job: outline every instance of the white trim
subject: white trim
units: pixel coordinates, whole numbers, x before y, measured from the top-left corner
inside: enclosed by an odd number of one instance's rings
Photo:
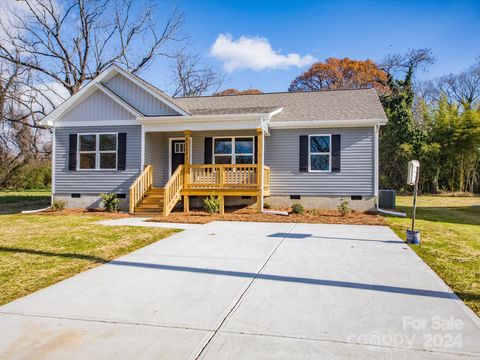
[[[86,127],[113,126],[136,125],[138,126],[141,125],[137,120],[100,120],[98,121],[61,121],[53,123],[57,127]]]
[[[87,171],[118,171],[118,132],[102,132],[100,133],[77,133],[77,140],[76,163],[76,171],[82,172]],[[80,151],[80,136],[84,136],[86,135],[95,135],[96,139],[95,150],[93,151]],[[100,135],[116,135],[116,150],[100,150]],[[115,153],[116,157],[116,161],[115,168],[110,168],[106,169],[100,168],[100,153]],[[84,169],[80,168],[80,157],[81,153],[95,154],[95,168]]]
[[[51,201],[51,205],[53,205],[54,198],[55,192],[55,171],[56,151],[56,132],[55,123],[53,127],[52,138],[52,166],[51,164],[52,170],[51,180],[52,190]]]
[[[197,122],[203,122],[207,121],[214,122],[235,121],[250,120],[261,120],[270,115],[267,113],[243,113],[241,114],[224,114],[202,115],[197,115],[177,116],[173,115],[165,116],[152,116],[148,117],[144,116],[138,118],[139,121],[146,124],[158,123],[163,124],[167,123],[188,122],[194,123]]]
[[[269,123],[269,127],[275,129],[286,129],[309,128],[329,128],[336,127],[334,128],[343,127],[368,127],[372,126],[385,125],[387,121],[386,119],[352,119],[348,120],[313,120],[291,121],[272,121]]]
[[[104,85],[100,83],[95,83],[95,86],[101,91],[121,106],[132,114],[137,117],[140,117],[144,115],[136,109],[116,94]]]
[[[230,136],[226,135],[228,136],[220,136],[212,137],[212,164],[215,164],[215,156],[231,156],[232,160],[231,164],[236,164],[236,157],[237,155],[235,151],[235,144],[236,138],[250,138],[252,139],[252,143],[253,151],[251,154],[249,153],[238,154],[238,156],[252,156],[252,164],[255,164],[255,136],[248,136],[250,135],[242,136]],[[229,154],[215,154],[215,139],[232,139],[232,152]]]
[[[185,137],[169,137],[168,146],[168,158],[169,156],[168,165],[169,163],[168,170],[168,176],[169,178],[172,174],[172,141],[177,140],[184,140],[185,142]],[[190,156],[190,166],[192,163],[192,156],[193,152],[192,151],[193,137],[190,137],[190,152],[189,150]]]
[[[162,123],[149,124],[151,123],[144,123],[145,128],[147,132],[176,132],[188,130],[195,131],[235,130],[254,130],[261,126],[259,121],[249,121],[221,122],[198,122],[194,123],[188,122],[183,122],[179,121],[175,122],[160,124]]]
[[[143,124],[141,127],[141,170],[142,172],[145,167],[145,132]]]
[[[265,141],[263,128],[261,134],[262,138],[261,140],[262,148],[262,154],[260,174],[261,181],[260,182],[261,187],[260,192],[261,190],[261,195],[260,199],[262,212],[263,212],[264,202],[264,169],[265,149]],[[257,160],[258,158],[258,152],[257,154]]]
[[[332,135],[330,134],[309,134],[308,137],[308,172],[315,173],[328,173],[332,172],[331,169],[332,146]],[[317,152],[311,153],[311,137],[329,137],[329,153],[328,151],[329,159],[329,169],[327,170],[312,170],[311,167],[311,155],[327,155],[327,153],[323,152],[321,153]]]
[[[374,132],[374,196],[378,198],[379,190],[379,127],[375,125]]]

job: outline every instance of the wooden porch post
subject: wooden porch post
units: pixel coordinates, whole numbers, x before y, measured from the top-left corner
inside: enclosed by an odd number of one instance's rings
[[[190,148],[191,131],[189,130],[185,130],[184,133],[185,140],[184,167],[184,182],[183,186],[184,188],[188,188],[189,173],[190,169],[189,169],[191,161],[190,156],[191,151]]]
[[[264,142],[264,136],[262,128],[257,128],[257,134],[258,138],[257,145],[258,146],[257,153],[257,188],[258,192],[257,199],[257,212],[262,214],[263,208],[263,170],[264,156],[263,152],[264,148],[263,144]]]
[[[183,184],[183,188],[186,189],[188,188],[188,184],[190,168],[191,159],[190,158],[190,154],[191,152],[190,147],[191,131],[189,130],[185,130],[184,133],[185,138],[184,169]],[[188,195],[184,195],[184,209],[184,213],[188,213],[189,211],[189,197]]]
[[[219,200],[219,214],[223,215],[224,213],[224,207],[225,209],[224,202],[224,195],[220,195],[218,196]]]

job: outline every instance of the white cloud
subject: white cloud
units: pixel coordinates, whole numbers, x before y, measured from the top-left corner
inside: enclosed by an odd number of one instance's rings
[[[271,45],[267,39],[262,37],[255,37],[241,36],[238,40],[234,40],[230,34],[219,34],[210,51],[210,55],[223,62],[224,69],[228,72],[232,72],[236,70],[249,69],[257,71],[269,69],[287,69],[291,67],[296,67],[300,68],[311,64],[316,60],[313,56],[309,54],[302,56],[296,53],[291,53],[284,55],[277,51],[273,50]]]

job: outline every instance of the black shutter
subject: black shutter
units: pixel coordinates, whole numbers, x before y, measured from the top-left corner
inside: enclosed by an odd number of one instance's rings
[[[256,164],[257,164],[258,158],[258,136],[255,136],[254,139],[254,150],[255,148],[254,155],[254,159],[253,163]]]
[[[206,137],[204,140],[204,164],[212,164],[212,138],[210,137]]]
[[[331,168],[332,172],[340,172],[341,156],[341,135],[332,135],[332,149],[331,147],[332,155],[331,157],[332,161]]]
[[[127,134],[125,133],[119,133],[118,136],[118,164],[117,169],[120,170],[125,170],[126,168],[126,161],[127,141]]]
[[[77,134],[70,134],[69,137],[69,170],[71,171],[75,171],[77,166],[76,167],[77,153]]]
[[[299,170],[301,172],[308,172],[308,135],[302,135],[299,137],[300,149]]]

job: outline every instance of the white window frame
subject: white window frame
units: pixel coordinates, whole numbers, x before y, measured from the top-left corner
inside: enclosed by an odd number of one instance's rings
[[[185,142],[178,142],[174,143],[174,153],[177,154],[185,154]],[[178,146],[178,150],[177,148]]]
[[[77,171],[118,171],[118,133],[112,132],[107,132],[103,133],[77,133]],[[86,135],[96,135],[96,146],[95,151],[80,151],[80,137]],[[100,135],[116,135],[116,150],[100,150],[100,140],[99,142]],[[116,159],[115,168],[111,168],[107,169],[100,168],[100,153],[116,153]],[[90,154],[95,153],[95,168],[89,169],[84,169],[80,168],[80,154]]]
[[[212,164],[216,164],[215,160],[216,156],[231,156],[232,160],[231,164],[236,164],[236,156],[252,156],[252,163],[250,164],[240,164],[243,165],[254,165],[255,163],[255,136],[216,136],[218,137],[213,137],[212,146]],[[232,141],[232,152],[228,154],[215,154],[215,140],[218,139],[231,139]],[[235,151],[235,143],[237,138],[243,139],[248,138],[252,139],[252,144],[253,152],[251,153],[238,153],[238,155]]]
[[[331,172],[332,144],[332,135],[330,134],[309,134],[308,141],[308,172],[314,172],[327,173]],[[311,137],[329,137],[329,152],[311,152]],[[329,155],[329,169],[327,170],[312,170],[311,167],[311,156],[314,155]]]

